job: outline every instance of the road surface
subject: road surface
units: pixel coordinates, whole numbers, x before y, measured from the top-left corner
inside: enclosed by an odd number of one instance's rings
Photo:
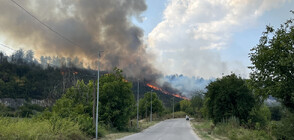
[[[129,136],[127,136],[119,140],[201,140],[194,132],[191,127],[190,122],[185,120],[185,118],[181,118],[179,119],[171,119],[163,121],[139,133],[134,134]]]

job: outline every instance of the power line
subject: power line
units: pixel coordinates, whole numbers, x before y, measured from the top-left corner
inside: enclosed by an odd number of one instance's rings
[[[78,44],[72,41],[58,32],[56,31],[52,28],[40,20],[35,16],[32,14],[27,10],[19,4],[13,0],[10,0],[19,7],[28,14],[36,20],[41,24],[50,30],[54,33],[56,34],[63,39],[76,46],[80,47]]]
[[[0,45],[13,51],[17,51],[16,50],[12,48],[7,46],[7,45],[0,43]]]

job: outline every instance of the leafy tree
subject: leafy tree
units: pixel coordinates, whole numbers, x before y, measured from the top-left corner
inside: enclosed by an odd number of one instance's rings
[[[180,103],[178,102],[177,101],[174,105],[174,110],[175,112],[180,111],[181,111],[180,107]]]
[[[205,97],[206,102],[206,106],[208,114],[208,117],[212,118],[212,119],[215,124],[222,121],[224,119],[228,119],[233,116],[238,118],[243,122],[247,122],[248,118],[249,115],[248,115],[255,103],[254,98],[250,91],[246,85],[244,80],[234,74],[226,76],[225,76],[221,79],[217,79],[216,81],[212,82],[207,86],[207,90],[208,90]]]
[[[12,62],[17,63],[23,63],[24,53],[25,52],[21,49],[17,50],[12,56]]]
[[[202,91],[199,91],[195,92],[190,101],[191,103],[191,107],[193,108],[193,112],[197,114],[196,115],[199,117],[202,117],[203,115],[201,112],[202,107],[203,109],[204,102],[204,98],[203,100],[204,96],[203,97],[204,92]]]
[[[148,92],[144,94],[144,98],[140,99],[139,104],[139,109],[141,117],[144,118],[146,116],[150,116],[151,104],[151,93],[152,95],[152,113],[156,113],[160,115],[161,115],[161,114],[164,110],[162,102],[158,97],[156,93],[154,92]]]
[[[58,117],[65,118],[69,118],[80,125],[80,129],[85,132],[89,135],[94,135],[94,129],[91,116],[92,116],[92,110],[93,100],[92,95],[91,97],[93,91],[94,85],[93,81],[90,81],[87,85],[82,81],[77,81],[76,85],[68,89],[66,93],[61,97],[63,98],[58,99],[52,108],[52,115],[46,115],[47,112],[44,113],[43,117],[48,118],[51,116],[57,115]]]
[[[248,124],[257,129],[263,128],[266,127],[271,120],[271,113],[268,107],[264,105],[260,106],[257,106],[253,107],[253,108],[249,114],[249,120]]]
[[[180,103],[180,107],[181,111],[183,111],[189,114],[193,114],[193,109],[191,105],[191,102],[188,100],[183,100],[178,103]]]
[[[252,81],[251,84],[254,89],[254,93],[266,99],[270,95],[280,100],[282,104],[286,106],[291,112],[294,112],[294,65],[294,19],[290,19],[283,24],[277,29],[272,28],[274,27],[267,26],[265,31],[261,37],[258,45],[250,50],[252,51],[249,55],[253,65],[251,68],[252,70],[250,77]]]
[[[120,130],[126,127],[127,124],[135,108],[135,103],[134,96],[131,89],[132,89],[132,85],[131,83],[126,81],[123,76],[122,74],[122,70],[115,68],[112,74],[106,74],[101,77],[100,88],[100,94],[101,92],[99,99],[101,105],[99,106],[102,108],[99,108],[101,119],[104,123],[112,126],[115,127]]]

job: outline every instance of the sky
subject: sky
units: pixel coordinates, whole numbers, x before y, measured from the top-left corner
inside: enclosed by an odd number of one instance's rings
[[[265,25],[271,25],[277,28],[281,23],[294,16],[289,11],[294,9],[294,0],[144,0],[137,0],[121,1],[119,4],[116,0],[110,1],[101,1],[93,3],[86,1],[43,1],[15,0],[45,22],[75,42],[82,44],[86,48],[68,48],[71,44],[57,37],[25,13],[20,8],[8,1],[4,1],[1,9],[0,22],[0,50],[4,50],[7,54],[11,54],[13,51],[2,46],[1,44],[9,46],[15,49],[22,48],[35,50],[37,55],[43,53],[73,56],[80,54],[85,59],[94,59],[90,56],[95,56],[97,51],[97,46],[107,50],[109,48],[116,51],[106,51],[103,65],[105,67],[111,63],[115,66],[120,66],[126,69],[128,73],[132,73],[136,69],[140,67],[136,75],[140,75],[141,70],[148,74],[156,68],[160,73],[165,75],[180,74],[190,77],[216,78],[233,72],[247,79],[250,71],[247,67],[251,65],[248,55],[251,49],[259,42],[259,38],[265,30]],[[92,20],[92,13],[102,21]],[[44,3],[49,6],[43,7]],[[130,22],[136,26],[129,25]],[[140,49],[143,45],[145,49]],[[82,17],[90,17],[87,19]],[[144,63],[144,65],[138,65]]]
[[[147,53],[155,54],[156,58],[153,63],[155,67],[163,71],[166,75],[173,74],[183,74],[190,77],[197,76],[206,78],[219,77],[233,72],[245,78],[248,78],[250,71],[247,67],[251,65],[248,55],[250,51],[259,41],[259,39],[267,24],[277,28],[282,23],[293,16],[289,11],[294,9],[294,0],[147,0],[147,10],[140,15],[143,21],[133,20],[133,22],[144,30],[144,41],[148,46]]]

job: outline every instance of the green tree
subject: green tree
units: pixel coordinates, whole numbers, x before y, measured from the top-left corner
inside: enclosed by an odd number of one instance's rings
[[[162,102],[158,97],[156,93],[154,92],[148,92],[144,94],[144,98],[140,99],[139,104],[139,109],[141,117],[143,118],[147,116],[147,118],[150,114],[151,106],[151,93],[152,95],[152,113],[155,114],[161,115],[161,114],[164,110]]]
[[[191,102],[188,100],[183,100],[178,103],[180,103],[180,107],[181,111],[183,111],[189,114],[194,114],[193,111],[193,107],[192,109]]]
[[[210,83],[207,87],[207,92],[205,97],[206,103],[206,107],[208,115],[208,117],[212,118],[212,119],[215,124],[222,121],[224,119],[228,119],[233,116],[239,118],[241,122],[247,122],[249,114],[251,110],[255,103],[254,98],[250,91],[246,85],[244,80],[234,74],[226,76],[222,78]]]
[[[294,65],[294,19],[290,19],[280,26],[279,28],[275,29],[273,27],[267,26],[265,31],[261,37],[258,45],[250,50],[252,51],[249,55],[253,65],[251,68],[252,70],[250,77],[252,81],[251,84],[254,89],[254,93],[266,99],[270,95],[280,100],[282,104],[286,106],[291,112],[294,112]],[[292,13],[294,14],[293,10]]]
[[[80,129],[85,132],[89,135],[94,135],[94,128],[92,122],[92,110],[93,100],[92,96],[94,85],[93,81],[90,81],[87,85],[82,81],[77,81],[76,85],[68,89],[66,93],[61,97],[63,98],[58,99],[52,108],[52,114],[48,116],[48,112],[45,111],[45,112],[42,117],[49,119],[50,119],[51,116],[57,116],[63,118],[68,118],[77,123],[80,125]]]
[[[266,105],[260,105],[262,106],[257,106],[253,107],[250,113],[249,114],[249,119],[248,124],[257,129],[263,128],[266,127],[271,120],[271,113],[269,109]]]
[[[192,109],[193,107],[193,111],[198,117],[202,117],[203,115],[201,111],[202,107],[203,109],[204,101],[203,96],[204,92],[202,91],[198,91],[196,92],[195,92],[190,101],[191,103]]]
[[[132,92],[132,84],[124,79],[122,74],[122,70],[115,68],[112,74],[106,74],[101,77],[100,88],[100,94],[101,92],[99,99],[101,105],[99,107],[100,120],[104,122],[106,124],[115,127],[120,130],[126,127],[128,122],[129,121],[131,116],[135,109],[135,100],[134,96]]]

